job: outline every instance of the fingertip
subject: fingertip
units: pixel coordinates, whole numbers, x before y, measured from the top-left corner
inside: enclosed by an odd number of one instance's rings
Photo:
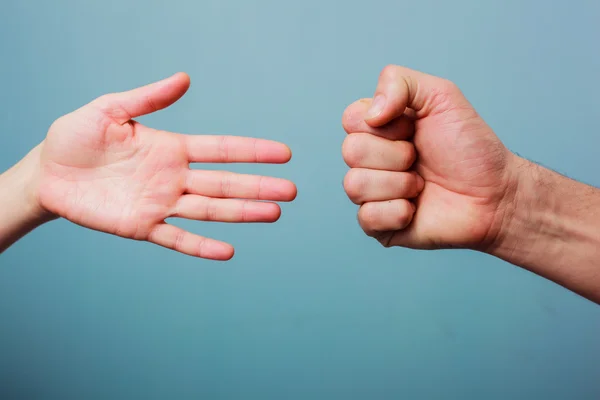
[[[285,144],[277,141],[265,139],[252,139],[253,143],[252,146],[254,147],[253,151],[255,155],[255,160],[252,162],[274,164],[284,164],[290,161],[292,156],[292,150]]]
[[[282,144],[284,151],[282,151],[282,154],[284,154],[283,160],[284,159],[286,163],[290,161],[292,158],[292,151],[290,147],[284,144]]]
[[[191,84],[191,79],[189,75],[187,73],[183,72],[178,72],[172,76],[169,80],[175,81],[174,85],[177,89],[175,90],[179,93],[179,97],[183,96],[183,94],[185,94],[189,88]]]
[[[293,182],[289,181],[288,180],[288,185],[289,185],[287,190],[288,196],[286,200],[289,201],[293,201],[296,199],[297,195],[298,192],[297,187]]]
[[[280,218],[282,213],[281,209],[279,205],[275,203],[269,203],[271,204],[271,208],[269,217],[268,222],[272,223],[277,222]]]
[[[189,86],[191,83],[191,79],[189,75],[185,72],[184,72],[181,71],[176,73],[170,78],[175,79],[176,79],[187,86]]]
[[[413,214],[416,213],[417,207],[415,203],[411,201],[410,200],[410,205],[413,211]]]
[[[219,248],[215,249],[215,253],[213,259],[217,261],[228,261],[232,259],[235,254],[235,250],[233,246],[227,243],[225,243],[221,242]]]
[[[268,185],[263,184],[263,189],[261,192],[263,198],[260,200],[266,200],[286,202],[292,201],[296,198],[297,192],[297,188],[295,184],[291,181],[286,179],[280,178],[267,178]]]
[[[243,205],[240,211],[242,216],[231,222],[254,223],[272,223],[277,221],[281,215],[281,208],[277,203],[269,201],[256,201],[246,200]]]
[[[279,146],[277,160],[276,162],[282,164],[288,163],[292,158],[292,151],[290,147],[285,144],[277,142],[278,146]]]
[[[232,259],[235,255],[235,249],[232,245],[231,248],[231,249],[226,259],[224,260],[228,261]]]
[[[265,158],[264,161],[261,156],[260,162],[265,162],[269,163],[282,164],[288,163],[292,157],[292,152],[289,146],[283,143],[270,140],[262,141],[262,145],[260,145],[258,152],[266,157]]]
[[[425,182],[421,175],[414,171],[410,172],[412,173],[415,179],[416,185],[416,190],[417,194],[421,193],[425,185]]]

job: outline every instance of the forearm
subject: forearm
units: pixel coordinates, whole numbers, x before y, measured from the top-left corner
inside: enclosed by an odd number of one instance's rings
[[[0,254],[16,241],[40,225],[52,219],[52,216],[40,207],[36,196],[35,185],[37,170],[39,163],[39,145],[13,167],[0,175]]]
[[[600,304],[600,189],[577,182],[542,167],[521,159],[517,159],[514,193],[504,218],[504,225],[491,253],[507,261],[525,268],[537,274],[545,277]]]

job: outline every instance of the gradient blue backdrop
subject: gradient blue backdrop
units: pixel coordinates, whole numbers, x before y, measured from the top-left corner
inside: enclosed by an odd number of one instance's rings
[[[36,1],[2,0],[0,7],[0,170],[7,169],[43,138],[51,121],[104,93],[127,89],[185,70],[192,76],[192,90],[174,107],[142,120],[154,127],[189,133],[222,133],[284,140],[294,151],[293,161],[287,166],[234,166],[231,170],[287,177],[298,183],[298,200],[283,207],[283,217],[276,225],[240,226],[180,222],[191,230],[234,243],[238,251],[233,261],[223,264],[190,258],[148,244],[122,240],[59,221],[43,226],[0,256],[0,398],[50,399],[600,399],[600,308],[549,282],[483,254],[463,251],[422,252],[383,248],[362,234],[355,219],[356,208],[341,190],[346,167],[341,158],[341,114],[347,103],[372,94],[379,71],[388,63],[402,64],[455,80],[510,149],[575,178],[599,185],[600,53],[598,49],[600,5],[596,0],[567,2],[458,0],[454,1],[274,1],[175,0]]]

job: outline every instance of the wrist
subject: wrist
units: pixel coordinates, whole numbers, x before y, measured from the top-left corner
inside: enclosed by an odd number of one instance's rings
[[[7,205],[7,211],[19,216],[20,219],[36,226],[56,218],[56,216],[44,208],[40,203],[39,190],[39,182],[41,174],[41,153],[43,143],[34,148],[22,159],[10,169],[2,175],[2,189],[9,189],[4,191],[5,196],[2,200],[3,204]]]
[[[35,148],[19,162],[7,171],[0,175],[0,222],[0,253],[20,238],[40,225],[56,217],[41,206],[37,189],[40,176],[40,161],[41,145]]]
[[[545,230],[543,226],[544,221],[543,214],[547,211],[544,202],[548,200],[546,190],[547,186],[542,184],[544,172],[541,167],[513,154],[507,173],[509,177],[505,196],[499,208],[499,228],[496,236],[486,252],[513,263],[521,265],[535,246],[540,240],[541,233]]]
[[[597,260],[600,255],[600,237],[597,232],[600,221],[600,190],[565,177],[555,172],[516,156],[511,164],[511,177],[506,201],[503,207],[503,216],[500,230],[488,253],[573,288],[573,266],[578,266],[579,272],[578,279],[590,278],[597,269]]]

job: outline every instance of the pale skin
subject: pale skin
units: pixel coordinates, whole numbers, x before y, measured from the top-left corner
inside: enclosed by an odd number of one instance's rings
[[[455,85],[446,80],[398,66],[388,66],[382,72],[373,98],[359,100],[348,107],[343,116],[343,126],[348,134],[342,148],[344,159],[351,168],[343,183],[350,199],[359,204],[358,219],[363,230],[387,247],[396,246],[420,249],[465,248],[489,253],[558,283],[595,302],[600,303],[600,190],[565,177],[528,161],[509,151]]]
[[[190,85],[190,78],[182,72],[167,79],[126,92],[104,95],[53,123],[44,141],[15,166],[0,176],[0,252],[37,226],[56,218],[62,217],[84,227],[131,239],[147,241],[188,255],[215,260],[229,260],[235,252],[230,244],[193,234],[166,222],[166,218],[183,218],[195,220],[236,223],[247,222],[274,222],[280,217],[281,209],[275,202],[294,200],[297,187],[285,179],[189,168],[191,163],[285,163],[291,159],[290,148],[274,141],[232,136],[186,135],[152,129],[136,122],[134,118],[168,107],[184,95]]]

